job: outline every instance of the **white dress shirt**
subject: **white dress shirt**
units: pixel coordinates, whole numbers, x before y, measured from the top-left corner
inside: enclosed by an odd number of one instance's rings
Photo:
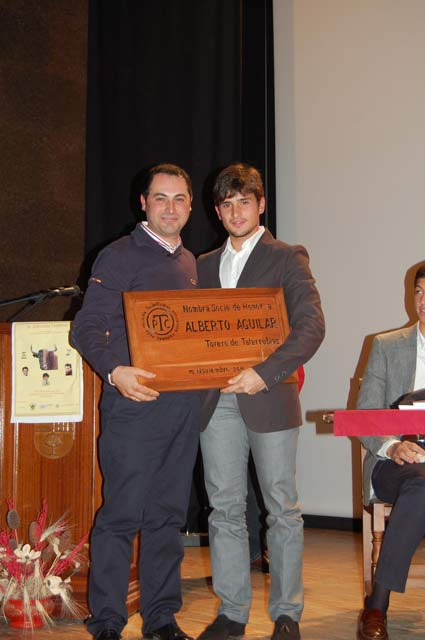
[[[425,388],[425,336],[421,333],[418,323],[417,334],[417,349],[416,370],[415,377],[414,390]]]
[[[220,270],[219,275],[222,288],[235,288],[239,279],[241,273],[252,251],[265,230],[265,226],[260,226],[256,233],[243,242],[241,249],[237,252],[233,247],[229,236],[226,247],[221,256],[220,265]]]

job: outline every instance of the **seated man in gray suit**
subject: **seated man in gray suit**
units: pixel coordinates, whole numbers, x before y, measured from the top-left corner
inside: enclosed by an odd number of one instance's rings
[[[384,538],[376,570],[372,595],[365,598],[365,606],[359,618],[357,636],[359,640],[387,640],[386,615],[391,590],[403,593],[412,557],[421,539],[425,534],[425,464],[420,464],[424,450],[416,443],[392,437],[361,437],[361,441],[367,450],[364,465],[364,494],[366,503],[375,496],[380,500],[394,504]],[[425,387],[425,263],[416,271],[414,301],[419,322],[412,326],[376,336],[361,387],[357,409],[386,409],[406,393]]]

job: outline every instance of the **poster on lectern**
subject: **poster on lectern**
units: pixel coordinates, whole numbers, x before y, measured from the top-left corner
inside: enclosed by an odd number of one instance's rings
[[[12,326],[12,400],[11,423],[44,423],[77,422],[82,421],[83,413],[83,377],[81,356],[69,343],[70,321],[52,321],[50,322],[15,322]]]

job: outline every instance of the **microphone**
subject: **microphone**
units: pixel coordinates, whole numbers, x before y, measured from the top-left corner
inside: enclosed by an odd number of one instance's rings
[[[75,285],[71,285],[67,286],[62,286],[57,288],[47,289],[47,297],[66,296],[79,296],[81,292],[79,286]]]

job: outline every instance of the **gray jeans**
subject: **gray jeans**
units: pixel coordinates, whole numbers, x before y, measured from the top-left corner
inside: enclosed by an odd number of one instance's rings
[[[299,428],[269,433],[257,433],[249,430],[240,414],[236,395],[221,395],[219,402],[207,428],[201,435],[201,444],[204,466],[206,487],[212,512],[209,519],[209,537],[214,591],[221,600],[219,614],[224,614],[232,620],[243,623],[248,621],[251,598],[250,563],[248,535],[246,523],[247,470],[249,451],[251,449],[267,513],[267,543],[269,552],[271,585],[269,603],[269,613],[273,621],[283,614],[289,615],[294,620],[299,621],[303,607],[302,564],[303,536],[303,523],[299,505],[295,481],[296,452]]]

